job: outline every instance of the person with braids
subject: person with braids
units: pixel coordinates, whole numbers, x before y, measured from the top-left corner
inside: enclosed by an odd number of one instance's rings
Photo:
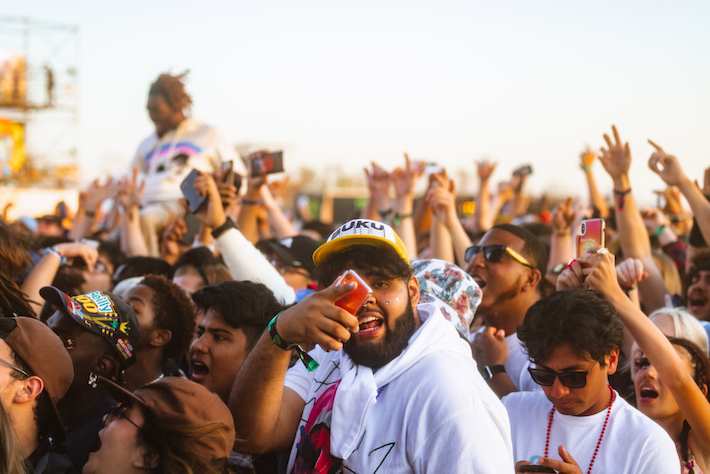
[[[11,317],[15,315],[33,317],[37,317],[36,313],[28,303],[26,295],[16,283],[17,276],[27,267],[32,265],[32,260],[24,239],[11,227],[4,222],[0,222],[0,317]]]
[[[582,258],[569,269],[565,270],[558,280],[558,291],[561,283],[566,287],[589,287],[599,292],[615,306],[621,320],[635,341],[633,352],[633,376],[638,406],[641,411],[663,427],[676,444],[682,472],[695,474],[710,473],[710,402],[707,397],[710,384],[708,359],[694,343],[681,339],[668,337],[628,299],[618,283],[614,263],[614,254],[605,253],[601,255]]]
[[[193,168],[212,173],[220,168],[223,162],[232,161],[235,172],[245,176],[246,171],[243,163],[234,147],[212,127],[190,116],[192,101],[184,86],[187,71],[179,75],[161,74],[150,87],[147,106],[150,117],[156,130],[139,145],[133,164],[145,177],[140,215],[141,227],[150,255],[157,257],[159,253],[158,232],[172,219],[185,213],[179,201],[182,196],[180,184]]]
[[[179,286],[162,276],[147,275],[135,286],[121,296],[133,309],[141,329],[141,333],[136,352],[136,363],[126,370],[126,387],[129,391],[168,375],[181,375],[176,363],[170,360],[187,352],[195,331],[195,310],[191,299]]]

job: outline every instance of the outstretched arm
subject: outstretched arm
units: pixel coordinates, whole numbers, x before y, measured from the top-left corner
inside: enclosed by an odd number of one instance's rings
[[[603,135],[609,149],[602,148],[600,159],[605,169],[613,180],[616,210],[616,218],[622,251],[625,257],[640,259],[649,277],[639,284],[639,292],[641,300],[649,312],[664,306],[666,290],[662,276],[652,257],[649,237],[634,198],[629,177],[629,170],[631,162],[629,143],[623,144],[615,126],[612,127],[614,143],[607,134]]]
[[[497,162],[492,162],[483,160],[476,163],[479,180],[479,191],[476,199],[475,212],[473,216],[475,226],[479,232],[486,232],[492,227],[496,216],[492,211],[491,206],[490,181],[491,176],[497,166]]]
[[[572,207],[572,199],[570,196],[564,204],[560,203],[552,217],[553,234],[550,244],[550,255],[548,261],[548,265],[547,272],[550,272],[556,265],[570,261],[574,256],[574,251],[572,243],[572,224],[575,220],[576,215]]]
[[[141,229],[139,211],[140,202],[142,201],[145,179],[138,186],[138,168],[134,166],[132,177],[124,176],[120,181],[118,187],[117,201],[122,213],[120,243],[122,251],[129,257],[138,256],[146,256],[150,254],[149,250]]]
[[[465,250],[472,244],[461,223],[458,217],[456,209],[455,188],[453,181],[447,180],[445,175],[434,174],[431,179],[435,184],[429,189],[426,198],[435,214],[436,220],[444,225],[450,237],[458,265],[465,266]]]
[[[608,253],[600,256],[592,256],[581,259],[581,264],[585,267],[583,271],[587,275],[585,281],[612,303],[616,309],[622,322],[629,331],[658,374],[660,379],[668,386],[683,415],[690,425],[703,453],[710,452],[710,404],[694,380],[686,364],[664,334],[637,308],[630,302],[617,283],[613,254]]]
[[[651,156],[648,162],[649,168],[656,173],[670,186],[677,186],[683,194],[688,202],[695,217],[695,219],[706,242],[710,242],[710,204],[701,191],[685,174],[682,169],[678,160],[675,156],[667,154],[661,147],[649,140],[649,143],[657,149]]]
[[[598,189],[592,170],[592,165],[596,158],[596,153],[587,147],[580,157],[581,161],[580,165],[585,174],[588,186],[589,193],[590,205],[598,209],[600,213],[600,217],[606,219],[609,213],[608,207],[604,199]]]
[[[422,176],[422,167],[417,163],[412,163],[408,155],[405,152],[405,166],[396,168],[391,175],[391,178],[395,192],[394,216],[392,221],[395,232],[400,236],[408,251],[411,261],[417,260],[417,245],[413,217],[413,208],[414,190],[417,180]]]

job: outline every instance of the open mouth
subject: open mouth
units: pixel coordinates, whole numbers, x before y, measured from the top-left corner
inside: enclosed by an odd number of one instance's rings
[[[643,387],[639,392],[640,397],[643,399],[656,399],[658,396],[658,392],[655,390],[651,388],[647,387]]]
[[[210,370],[205,364],[197,360],[192,359],[191,362],[191,369],[193,380],[194,381],[198,382],[202,379],[209,374]]]
[[[474,280],[482,290],[487,284],[485,280],[484,280],[479,276],[475,275],[471,275]]]
[[[369,316],[370,317],[361,318],[359,321],[359,328],[358,335],[366,335],[375,331],[383,325],[384,321],[380,318]]]

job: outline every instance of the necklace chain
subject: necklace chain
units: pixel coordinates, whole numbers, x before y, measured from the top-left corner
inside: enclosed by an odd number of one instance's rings
[[[586,474],[591,474],[592,468],[598,453],[609,420],[612,407],[615,398],[615,394],[611,386],[607,385],[610,391],[610,401],[607,410],[607,412],[600,436],[595,449],[589,466]],[[551,428],[553,421],[555,409],[554,405],[550,412],[546,438],[544,457],[548,457]]]

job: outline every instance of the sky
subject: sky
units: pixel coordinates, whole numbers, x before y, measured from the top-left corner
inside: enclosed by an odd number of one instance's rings
[[[458,188],[472,192],[477,188],[474,161],[485,158],[499,162],[493,181],[505,180],[520,164],[531,163],[534,171],[528,185],[531,192],[586,197],[586,186],[578,156],[586,144],[596,148],[604,144],[602,137],[616,123],[623,140],[630,142],[633,158],[631,178],[636,197],[643,202],[651,202],[652,190],[664,188],[662,181],[647,168],[651,138],[679,158],[687,174],[702,183],[704,167],[710,166],[710,28],[710,1],[581,1],[558,0],[485,2],[472,0],[327,2],[314,0],[284,1],[148,1],[98,2],[61,0],[21,2],[4,2],[0,14],[79,25],[79,154],[84,184],[94,177],[126,171],[140,141],[153,131],[145,109],[148,87],[161,72],[190,70],[187,88],[194,100],[193,115],[219,128],[233,143],[282,149],[287,170],[307,166],[327,174],[338,167],[359,177],[364,166],[373,160],[390,169],[403,163],[402,153],[469,173],[470,179]],[[597,181],[604,194],[611,195],[612,182],[599,163],[594,164]]]

